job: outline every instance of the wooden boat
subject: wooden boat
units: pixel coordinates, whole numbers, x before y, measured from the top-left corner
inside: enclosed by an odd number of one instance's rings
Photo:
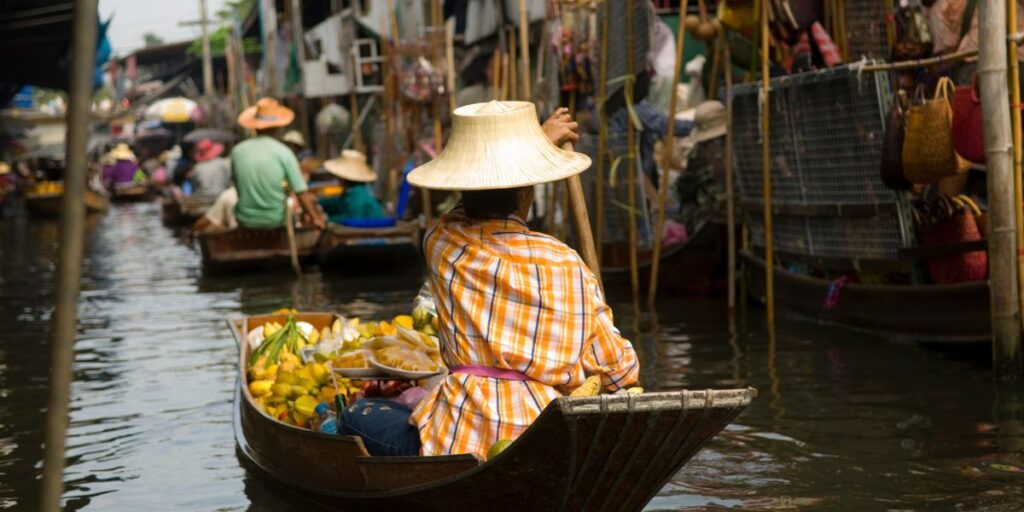
[[[197,220],[213,205],[215,198],[207,198],[185,197],[178,198],[170,197],[161,197],[161,218],[165,225],[172,226],[190,226]]]
[[[199,239],[204,271],[215,272],[249,270],[263,268],[289,268],[291,253],[286,230],[282,227],[273,229],[257,229],[241,228],[219,231],[207,231],[200,234]],[[309,262],[315,255],[315,250],[319,241],[320,231],[311,227],[295,229],[295,238],[300,262]]]
[[[63,190],[41,192],[30,189],[24,193],[24,203],[27,210],[34,215],[43,216],[60,216],[62,205]],[[87,189],[84,196],[84,201],[87,213],[97,213],[106,211],[109,207],[109,200],[102,193]]]
[[[414,222],[398,221],[394,226],[381,228],[356,228],[330,223],[323,234],[318,252],[318,257],[324,269],[369,270],[382,270],[407,265],[419,270],[418,262],[420,250],[421,233],[418,224]],[[327,261],[332,265],[326,266]]]
[[[229,321],[239,347],[239,378],[236,386],[234,423],[237,445],[245,460],[266,475],[332,510],[451,512],[491,510],[640,510],[701,447],[730,423],[756,396],[755,389],[711,390],[557,399],[549,404],[532,426],[504,452],[486,463],[471,455],[415,457],[370,457],[359,437],[318,433],[276,421],[257,407],[245,381],[249,346],[243,333],[270,320],[285,322],[285,316],[264,315]],[[296,315],[319,329],[331,325],[333,314],[312,313]]]
[[[687,241],[662,247],[658,287],[659,291],[699,295],[705,295],[724,288],[726,284],[726,249],[727,233],[725,224],[714,223],[701,226]],[[630,282],[629,251],[628,243],[603,243],[601,258],[602,276],[606,286],[628,286]],[[638,250],[638,266],[641,288],[646,289],[649,282],[652,261],[652,249]]]
[[[987,282],[978,282],[942,285],[881,285],[850,283],[840,288],[837,303],[830,310],[822,307],[833,282],[776,268],[774,272],[775,301],[778,305],[802,317],[859,330],[864,330],[907,341],[938,342],[990,342],[990,297]],[[750,252],[744,252],[740,254],[746,264],[748,291],[752,297],[763,302],[765,293],[765,274],[764,259]]]
[[[147,184],[142,185],[114,186],[111,191],[111,200],[114,202],[139,202],[151,200],[153,196],[152,188]]]

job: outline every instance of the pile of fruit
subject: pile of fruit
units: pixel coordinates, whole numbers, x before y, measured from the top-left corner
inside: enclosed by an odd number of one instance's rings
[[[62,194],[64,190],[63,182],[58,181],[41,181],[27,189],[26,193],[35,194]]]
[[[377,383],[359,383],[333,374],[332,367],[344,367],[343,361],[379,340],[413,332],[422,338],[422,343],[437,346],[435,317],[424,308],[417,308],[412,315],[399,315],[388,321],[361,322],[358,318],[334,320],[332,327],[317,331],[311,324],[296,320],[293,310],[283,310],[274,313],[288,315],[284,324],[270,322],[252,329],[246,336],[251,349],[248,364],[248,388],[260,409],[280,421],[293,425],[309,428],[318,404],[325,403],[336,409],[336,396],[340,395],[347,404],[363,396],[376,396],[379,392]]]

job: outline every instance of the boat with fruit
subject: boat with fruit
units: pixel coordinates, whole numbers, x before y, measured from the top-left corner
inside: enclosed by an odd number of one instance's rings
[[[62,182],[45,181],[32,186],[25,190],[24,197],[24,203],[27,210],[33,214],[41,216],[56,216],[60,215],[64,190]],[[101,193],[87,188],[83,198],[87,213],[96,213],[106,211],[109,207],[109,199]]]
[[[161,200],[161,218],[165,225],[172,226],[190,226],[194,223],[213,205],[216,198],[186,196],[184,197],[163,197]]]
[[[282,332],[308,332],[320,341],[304,338],[318,355],[330,332],[342,331],[342,349],[379,345],[382,338],[422,339],[429,348],[437,320],[416,312],[410,317],[370,325],[376,333],[367,333],[365,324],[356,328],[358,335],[343,334],[354,326],[330,313],[282,313],[234,319],[228,321],[239,347],[239,377],[235,394],[234,429],[240,454],[252,467],[327,509],[390,511],[410,510],[447,512],[492,510],[497,502],[506,510],[640,510],[701,447],[730,423],[756,396],[755,389],[704,390],[559,398],[549,404],[538,419],[519,438],[485,462],[472,455],[396,457],[370,456],[359,437],[320,432],[303,425],[312,415],[310,402],[329,399],[352,389],[349,379],[337,379],[332,387],[321,369],[289,359],[274,365],[267,355],[290,354],[289,349],[309,352],[302,340],[284,343]],[[369,343],[358,340],[377,334]],[[398,330],[398,336],[389,335],[388,329]],[[336,353],[317,358],[326,361]]]
[[[288,268],[291,252],[287,230],[283,228],[259,229],[239,228],[228,230],[205,231],[198,236],[204,271],[211,272],[220,272],[246,270],[265,268]],[[295,241],[297,253],[300,263],[310,262],[314,258],[320,235],[320,230],[310,227],[295,228]]]
[[[147,184],[128,184],[124,185],[116,185],[111,188],[111,200],[115,202],[141,202],[151,200],[153,196],[153,189]]]
[[[318,258],[321,263],[331,262],[336,264],[324,267],[360,271],[375,269],[390,269],[409,265],[418,261],[420,250],[421,232],[417,222],[391,221],[391,225],[356,227],[330,223],[324,231],[318,250]]]

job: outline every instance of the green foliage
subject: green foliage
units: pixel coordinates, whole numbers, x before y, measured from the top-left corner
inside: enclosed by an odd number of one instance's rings
[[[224,56],[226,47],[226,43],[231,33],[231,24],[234,18],[244,19],[257,4],[257,0],[230,0],[224,4],[224,8],[216,12],[217,24],[222,25],[210,34],[210,51],[212,56]],[[243,49],[246,54],[260,53],[261,47],[258,38],[244,38],[243,43]],[[193,55],[202,55],[202,39],[195,39],[186,51]]]
[[[146,47],[158,46],[164,44],[165,40],[154,33],[148,32],[144,34],[143,33],[144,45]]]

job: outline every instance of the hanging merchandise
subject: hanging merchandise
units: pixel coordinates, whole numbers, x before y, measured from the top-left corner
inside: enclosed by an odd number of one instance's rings
[[[932,51],[932,36],[923,12],[919,6],[898,9],[894,18],[896,31],[896,39],[893,45],[891,54],[894,61],[900,61],[921,59],[929,56]]]
[[[823,19],[824,8],[822,0],[770,0],[769,6],[772,14],[771,20],[773,32],[783,41],[791,43],[798,37],[800,33],[808,29],[816,21]]]
[[[919,233],[920,245],[933,247],[968,242],[978,242],[984,239],[977,220],[983,213],[969,197],[961,195],[955,198],[941,196],[930,202],[920,202],[914,205],[914,217]],[[949,284],[987,280],[988,274],[988,255],[984,249],[961,253],[948,254],[925,259],[925,265],[932,280],[938,284]]]
[[[972,84],[957,86],[953,98],[952,134],[954,147],[957,153],[973,163],[984,164],[986,160],[982,112],[976,77]]]
[[[685,20],[685,28],[697,39],[706,42],[713,41],[721,29],[721,25],[719,20],[710,18],[704,0],[698,0],[698,9],[699,15],[688,15]]]
[[[754,2],[749,2],[731,3],[725,0],[722,0],[716,9],[717,17],[721,24],[734,31],[747,31],[753,29],[756,23],[757,19],[754,9]]]
[[[946,76],[939,80],[934,97],[912,106],[908,109],[903,154],[904,175],[911,183],[934,183],[945,177],[963,174],[969,170],[970,163],[958,155],[953,146],[951,129],[952,111],[949,101],[949,91],[954,88],[952,81]],[[918,99],[923,98],[923,87],[919,87],[917,93]]]
[[[889,188],[900,191],[909,189],[913,186],[906,178],[904,174],[902,153],[904,144],[905,128],[905,121],[904,104],[906,99],[901,90],[898,95],[894,98],[887,117],[885,132],[882,149],[881,172],[881,180]]]

